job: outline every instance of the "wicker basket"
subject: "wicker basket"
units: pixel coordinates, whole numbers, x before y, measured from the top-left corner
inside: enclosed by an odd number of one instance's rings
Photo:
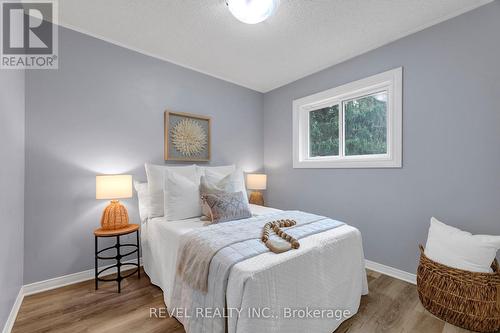
[[[500,274],[497,260],[492,263],[493,273],[478,273],[452,268],[433,261],[426,257],[424,253],[424,248],[420,245],[421,256],[417,274],[417,288],[419,297],[424,308],[439,318],[454,325],[474,331],[483,332],[497,332],[500,328]]]

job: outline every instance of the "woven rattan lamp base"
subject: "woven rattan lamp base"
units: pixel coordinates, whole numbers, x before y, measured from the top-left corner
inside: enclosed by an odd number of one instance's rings
[[[127,211],[126,207],[121,204],[118,200],[112,200],[108,206],[105,209],[102,215],[101,222],[101,228],[104,230],[115,230],[127,227],[129,223],[128,211]]]

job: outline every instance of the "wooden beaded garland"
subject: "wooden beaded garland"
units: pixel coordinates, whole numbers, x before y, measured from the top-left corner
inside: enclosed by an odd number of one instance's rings
[[[269,237],[270,230],[273,225],[273,222],[266,223],[263,230],[262,240],[265,244],[268,241]]]
[[[289,235],[284,231],[280,228],[285,228],[290,227],[296,225],[296,221],[287,219],[285,220],[281,219],[283,220],[279,220],[266,223],[263,229],[263,233],[261,239],[271,251],[275,252],[274,248],[270,242],[269,236],[271,229],[280,237],[291,244],[292,249],[297,249],[301,246],[298,240]]]

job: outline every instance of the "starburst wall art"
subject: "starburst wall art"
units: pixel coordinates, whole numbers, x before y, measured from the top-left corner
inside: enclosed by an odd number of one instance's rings
[[[210,161],[210,118],[203,116],[185,113],[177,113],[166,111],[164,116],[165,134],[165,160],[190,161]]]

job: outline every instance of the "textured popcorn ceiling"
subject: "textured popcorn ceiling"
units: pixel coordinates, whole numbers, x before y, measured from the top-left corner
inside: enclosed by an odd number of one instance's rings
[[[236,20],[227,9],[223,0],[59,0],[60,21],[62,25],[117,44],[262,92],[268,91],[335,64],[490,2],[492,0],[282,0],[276,15],[263,23],[255,25],[246,25]]]

